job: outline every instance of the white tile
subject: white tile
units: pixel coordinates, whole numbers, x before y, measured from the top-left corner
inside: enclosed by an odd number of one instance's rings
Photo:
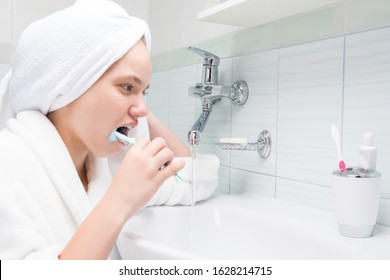
[[[374,142],[378,149],[377,162],[377,168],[382,174],[382,196],[390,192],[390,93],[390,28],[386,28],[352,35],[346,37],[345,87],[344,110],[344,149],[347,158],[356,165],[358,158],[358,150],[359,146],[362,142],[362,135],[366,132],[374,132]]]
[[[327,187],[311,184],[290,180],[282,178],[276,178],[276,197],[282,199],[311,206],[327,210],[334,211],[334,195],[332,187]]]
[[[225,166],[220,166],[219,171],[218,185],[217,188],[215,192],[215,194],[225,194],[225,195],[230,193],[230,168]]]
[[[196,115],[196,102],[200,102],[198,100],[192,97],[188,96],[188,88],[195,85],[196,81],[196,64],[188,66],[177,68],[170,71],[170,79],[169,118],[169,126],[179,137],[183,142],[187,143],[187,133],[190,129],[195,121]]]
[[[169,124],[169,109],[170,111],[169,104],[169,79],[170,75],[169,71],[163,71],[161,72],[153,73],[152,76],[151,83],[150,87],[146,96],[147,104],[148,108],[163,122],[168,126]]]
[[[3,78],[6,73],[10,70],[11,66],[10,64],[0,64],[0,81]]]
[[[381,199],[380,202],[379,210],[378,214],[377,223],[385,226],[390,227],[390,199]]]
[[[376,27],[384,26],[390,24],[390,1],[386,0],[345,0],[346,9],[346,13],[345,17],[346,21],[346,30],[349,31],[361,30]]]
[[[268,196],[273,197],[275,196],[275,177],[271,176],[248,171],[231,168],[230,181],[230,193],[233,194],[245,193],[250,194],[259,194]]]
[[[278,71],[278,50],[273,50],[255,54],[233,58],[233,81],[243,80],[246,81],[249,87],[249,96],[245,105],[241,106],[232,105],[232,130],[231,137],[242,137],[247,138],[249,142],[256,142],[261,131],[265,129],[270,131],[272,138],[272,150],[269,158],[265,160],[260,157],[256,151],[231,151],[231,166],[233,167],[271,175],[275,174],[276,147],[277,141],[276,129],[277,113],[277,93]]]
[[[280,49],[279,87],[278,104],[278,132],[277,155],[277,176],[294,180],[321,185],[331,186],[332,182],[330,174],[337,166],[336,149],[330,134],[330,126],[333,122],[340,128],[341,124],[342,110],[343,55],[344,45],[343,38],[335,38],[307,44]]]

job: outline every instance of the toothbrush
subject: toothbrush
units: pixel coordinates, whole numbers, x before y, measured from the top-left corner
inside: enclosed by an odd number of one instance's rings
[[[331,128],[331,133],[333,138],[335,142],[338,155],[338,166],[341,171],[342,172],[346,172],[346,165],[342,157],[342,155],[340,143],[340,139],[339,132],[336,125],[332,123]]]
[[[113,131],[109,137],[109,142],[114,142],[119,140],[120,141],[124,144],[127,145],[131,144],[135,144],[137,139],[128,137],[117,131]]]
[[[120,141],[126,145],[126,146],[130,144],[135,144],[137,139],[128,137],[116,131],[113,131],[109,137],[109,142],[114,142],[119,140]],[[182,181],[182,179],[176,172],[175,177],[181,181]],[[164,167],[168,166],[169,163],[168,162],[164,164]]]

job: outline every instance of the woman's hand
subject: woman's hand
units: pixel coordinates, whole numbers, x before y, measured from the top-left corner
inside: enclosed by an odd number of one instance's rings
[[[175,174],[184,167],[184,162],[179,161],[171,163],[174,157],[174,153],[168,148],[164,139],[157,137],[151,141],[144,139],[140,140],[135,144],[131,148],[126,155],[123,160],[113,179],[108,195],[114,196],[117,204],[121,205],[126,216],[123,218],[127,219],[135,213],[139,209],[145,205],[149,199],[153,196],[160,186],[166,179]],[[170,165],[164,166],[168,161]]]
[[[146,140],[141,140],[134,144],[131,149],[127,153],[114,177],[109,189],[102,199],[86,218],[59,257],[61,259],[106,259],[111,251],[120,232],[125,222],[152,197],[159,187],[168,177],[172,176],[185,166],[183,161],[176,161],[164,167],[167,162],[171,162],[174,156],[172,151],[167,148],[165,141],[161,138],[157,138],[152,141]]]

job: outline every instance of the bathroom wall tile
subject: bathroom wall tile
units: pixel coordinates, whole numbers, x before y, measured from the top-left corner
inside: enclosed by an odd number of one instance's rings
[[[275,21],[270,23],[250,28],[248,28],[238,32],[232,33],[232,40],[231,51],[232,55],[236,56],[240,55],[244,55],[275,48],[279,46],[279,22]]]
[[[201,142],[198,148],[200,153],[214,153],[220,160],[222,165],[226,166],[230,166],[230,150],[222,150],[214,144],[221,138],[230,137],[231,133],[231,109],[232,105],[230,100],[224,97],[222,100],[214,105],[207,124],[201,136]],[[222,59],[219,68],[219,84],[224,85],[232,85],[232,59]],[[187,97],[197,99],[197,110],[196,116],[199,117],[202,111],[202,104],[199,98]],[[203,66],[198,63],[198,70],[197,81],[200,82],[201,80]]]
[[[254,194],[259,194],[268,196],[273,197],[275,196],[275,177],[247,171],[233,168],[231,168],[230,181],[230,193],[233,194],[247,193]]]
[[[163,122],[167,125],[169,125],[169,114],[170,110],[169,106],[170,94],[169,89],[170,71],[164,71],[160,72],[155,72],[152,74],[151,85],[146,96],[147,105],[152,112]]]
[[[11,67],[11,65],[9,64],[0,64],[0,81],[4,76],[7,72],[8,72]]]
[[[345,0],[346,6],[346,31],[354,31],[371,28],[378,27],[390,24],[390,1],[386,0]]]
[[[199,63],[202,63],[203,61],[202,57],[187,49],[186,47],[182,49],[178,49],[168,53],[164,53],[152,55],[153,71],[157,72],[172,69]],[[208,48],[200,48],[211,52]]]
[[[344,43],[343,38],[335,38],[307,44],[280,49],[279,87],[278,106],[278,132],[277,155],[277,176],[289,179],[326,186],[331,186],[332,182],[331,173],[336,166],[336,149],[330,134],[330,125],[334,122],[340,129],[341,123],[342,107],[343,57]]]
[[[170,53],[165,53],[163,54],[155,55],[151,57],[153,69],[153,72],[157,72],[169,70],[171,69],[171,65],[170,59],[171,61],[171,57]]]
[[[220,37],[214,38],[205,42],[201,42],[201,43],[195,45],[195,47],[206,50],[216,55],[221,58],[233,57],[232,46],[233,42],[233,38],[231,34],[230,34],[225,35]]]
[[[242,137],[247,138],[249,142],[256,142],[261,131],[265,129],[269,130],[272,136],[272,143],[273,147],[269,158],[265,160],[260,157],[256,151],[231,151],[231,165],[232,167],[265,174],[275,175],[275,168],[277,137],[276,133],[277,101],[278,61],[278,50],[272,50],[251,55],[236,57],[233,60],[233,81],[245,80],[249,87],[249,97],[245,105],[241,106],[232,105],[232,130],[231,137]]]
[[[219,171],[218,185],[214,195],[226,195],[230,193],[230,168],[225,166],[220,166]]]
[[[380,202],[379,210],[378,214],[377,223],[385,226],[390,227],[390,199],[381,199]]]
[[[198,44],[197,47],[207,50],[218,55],[219,57],[224,58],[249,54],[265,50],[274,48],[279,46],[279,23],[275,21],[271,23],[250,28],[243,29],[235,32],[230,33],[220,37],[209,40],[209,41]]]
[[[377,168],[382,174],[382,196],[390,197],[390,94],[390,27],[372,31],[355,34],[346,37],[345,83],[344,112],[344,142],[345,158],[352,164],[357,165],[358,161],[358,150],[359,146],[362,142],[362,135],[366,132],[374,132],[374,142],[378,149],[377,162]]]
[[[170,58],[170,64],[171,68],[175,68],[184,66],[189,65],[193,65],[193,64],[202,62],[202,58],[198,55],[191,51],[186,48],[182,49],[178,49],[171,53]]]
[[[284,46],[289,45],[311,41],[343,34],[344,32],[344,3],[342,2],[337,4],[321,9],[308,13],[306,13],[291,17],[280,21],[280,46]]]
[[[169,125],[173,132],[175,132],[183,142],[187,143],[187,132],[191,127],[196,117],[196,102],[200,102],[197,99],[188,97],[188,88],[196,83],[197,65],[188,66],[177,68],[170,71],[170,83],[169,112]]]
[[[334,211],[334,196],[333,189],[329,187],[311,184],[287,179],[278,177],[276,180],[276,197],[282,199],[315,207],[327,210]]]

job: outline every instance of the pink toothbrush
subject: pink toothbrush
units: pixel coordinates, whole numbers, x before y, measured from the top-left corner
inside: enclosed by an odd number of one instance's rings
[[[340,143],[340,139],[339,132],[336,125],[332,123],[331,128],[331,133],[336,145],[338,156],[338,166],[341,171],[342,172],[346,172],[346,165],[342,157],[342,155]]]

